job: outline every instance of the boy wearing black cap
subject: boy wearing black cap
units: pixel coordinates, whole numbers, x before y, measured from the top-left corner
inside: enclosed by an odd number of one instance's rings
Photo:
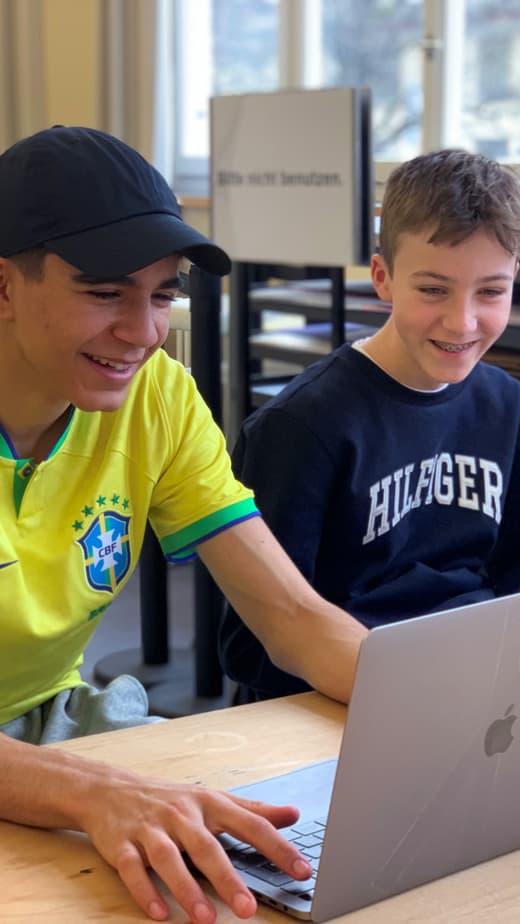
[[[338,699],[348,699],[363,627],[320,598],[304,581],[258,515],[251,493],[233,478],[222,436],[186,371],[159,349],[166,337],[181,255],[213,273],[224,275],[230,268],[228,255],[181,220],[174,195],[160,174],[128,146],[100,131],[56,126],[15,144],[0,157],[0,482],[2,519],[0,533],[0,733],[0,816],[15,822],[82,829],[119,873],[139,905],[156,921],[168,917],[167,907],[145,869],[154,866],[194,922],[212,924],[215,910],[185,866],[181,851],[188,852],[239,917],[254,915],[256,901],[226,860],[212,832],[227,830],[253,844],[296,879],[310,876],[308,864],[273,829],[295,820],[295,809],[259,805],[194,788],[170,786],[33,745],[40,742],[148,721],[145,693],[133,678],[123,678],[100,692],[83,685],[78,671],[84,649],[100,617],[134,570],[148,517],[169,560],[184,560],[197,551],[223,590],[280,665]]]

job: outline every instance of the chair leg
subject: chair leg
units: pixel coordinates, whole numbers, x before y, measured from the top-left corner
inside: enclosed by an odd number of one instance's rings
[[[147,524],[140,560],[140,596],[141,630],[144,663],[150,665],[166,664],[169,659],[168,632],[168,590],[167,565],[160,545],[150,525]]]
[[[195,650],[196,694],[200,697],[221,697],[223,690],[223,675],[218,655],[218,632],[221,619],[223,604],[223,595],[204,565],[198,559],[195,564]]]

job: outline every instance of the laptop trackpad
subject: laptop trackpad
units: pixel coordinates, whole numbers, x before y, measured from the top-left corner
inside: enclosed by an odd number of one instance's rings
[[[337,765],[337,759],[331,759],[290,771],[288,773],[230,790],[234,795],[280,805],[294,805],[300,809],[300,818],[309,817],[327,817]]]

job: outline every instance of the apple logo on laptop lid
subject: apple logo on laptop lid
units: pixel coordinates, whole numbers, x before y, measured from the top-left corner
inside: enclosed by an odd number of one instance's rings
[[[513,740],[513,736],[511,732],[511,728],[517,717],[512,711],[515,704],[511,704],[505,712],[503,717],[497,719],[490,724],[485,735],[484,745],[484,749],[487,756],[492,756],[496,754],[505,752],[509,747]]]

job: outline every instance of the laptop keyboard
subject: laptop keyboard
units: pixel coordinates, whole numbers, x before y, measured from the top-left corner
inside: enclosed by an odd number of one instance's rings
[[[312,866],[313,872],[312,878],[305,881],[296,881],[273,864],[263,855],[250,845],[242,842],[236,842],[226,849],[236,869],[246,871],[250,875],[281,889],[282,891],[300,895],[311,900],[314,888],[322,847],[325,830],[326,818],[297,823],[291,828],[284,830],[284,836],[295,845]]]

